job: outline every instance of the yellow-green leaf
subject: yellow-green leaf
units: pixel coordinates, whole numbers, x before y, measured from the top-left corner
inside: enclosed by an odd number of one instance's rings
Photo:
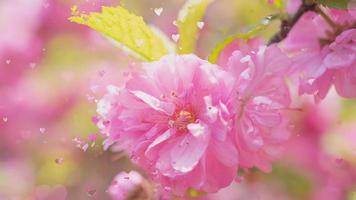
[[[188,0],[184,5],[179,14],[177,24],[179,30],[179,34],[178,53],[183,54],[190,53],[194,52],[196,45],[197,37],[198,39],[199,24],[202,19],[209,4],[213,0]]]
[[[240,34],[242,33],[235,34],[228,37],[221,42],[216,45],[209,56],[208,60],[212,63],[217,63],[219,56],[224,49],[226,47],[237,39],[240,39],[247,40],[257,35],[260,31],[265,29],[270,23],[273,20],[278,18],[280,16],[278,15],[270,15],[272,16],[268,16],[262,20],[261,24],[258,25],[246,33]]]
[[[79,13],[74,6],[72,9],[73,16],[69,18],[70,21],[85,25],[99,32],[118,43],[123,47],[130,50],[135,55],[147,61],[157,60],[168,53],[168,50],[164,42],[144,21],[142,17],[134,15],[119,5],[118,7],[102,7],[101,13],[93,12],[89,14]]]
[[[242,39],[247,40],[254,36],[258,32],[263,28],[260,26],[257,28],[252,30],[247,33],[243,34],[236,34],[228,37],[224,40],[216,45],[212,52],[211,53],[208,59],[210,63],[217,63],[217,61],[221,52],[224,51],[222,50],[237,39]]]

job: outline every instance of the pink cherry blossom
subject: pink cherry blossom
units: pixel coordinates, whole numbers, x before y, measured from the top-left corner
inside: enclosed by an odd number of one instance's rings
[[[145,199],[150,199],[148,198],[151,192],[149,188],[147,187],[148,185],[145,179],[138,172],[134,171],[130,171],[129,173],[125,172],[120,172],[114,179],[108,190],[108,192],[113,200],[124,200],[133,199],[129,197],[135,196],[136,198]]]
[[[292,67],[294,73],[299,75],[300,83],[300,94],[305,93],[315,95],[316,100],[323,99],[327,94],[332,84],[340,96],[351,98],[356,96],[356,51],[355,44],[356,38],[355,19],[348,11],[329,10],[328,13],[336,24],[334,28],[322,18],[314,13],[306,13],[300,20],[292,30],[287,38],[283,43],[284,49],[294,56],[294,63]]]
[[[99,120],[98,125],[101,129],[102,133],[108,135],[107,145],[115,142],[122,148],[127,150],[133,160],[149,172],[151,176],[161,184],[165,190],[183,197],[189,188],[207,192],[214,192],[221,188],[229,185],[235,177],[238,164],[238,154],[231,135],[232,114],[228,107],[232,91],[233,79],[228,73],[213,65],[193,55],[175,56],[164,56],[160,61],[149,63],[144,63],[142,71],[132,73],[130,78],[123,87],[110,86],[108,94],[98,103]]]
[[[235,91],[237,95],[237,100],[234,104],[236,113],[235,129],[236,135],[236,141],[240,155],[240,166],[247,168],[257,167],[265,171],[271,171],[271,166],[270,160],[276,156],[282,143],[288,138],[288,118],[285,113],[289,107],[290,101],[289,91],[284,78],[285,73],[290,62],[287,56],[275,45],[267,47],[262,44],[258,45],[254,42],[247,41],[244,45],[242,41],[236,48],[227,62],[227,68],[237,79],[235,86]],[[248,50],[248,44],[253,44]]]

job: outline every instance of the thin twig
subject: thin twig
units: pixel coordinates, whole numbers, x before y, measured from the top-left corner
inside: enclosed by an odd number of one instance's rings
[[[269,44],[277,43],[281,41],[287,37],[290,31],[293,27],[299,20],[303,15],[305,13],[309,11],[315,11],[317,4],[315,3],[308,3],[308,1],[306,0],[304,0],[302,4],[299,8],[295,15],[288,17],[288,19],[284,20],[281,21],[280,31],[273,36],[269,42]]]
[[[316,6],[315,11],[319,13],[322,18],[324,18],[324,19],[331,27],[332,28],[336,31],[338,31],[340,29],[339,25],[334,22],[323,10],[320,6]]]

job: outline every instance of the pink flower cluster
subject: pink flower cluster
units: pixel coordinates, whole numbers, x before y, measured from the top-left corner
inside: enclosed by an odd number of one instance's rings
[[[288,138],[288,119],[285,112],[290,103],[290,96],[283,76],[289,63],[288,59],[277,46],[266,47],[256,40],[252,46],[242,40],[228,59],[228,63],[221,63],[222,66],[213,65],[193,55],[171,56],[163,57],[160,61],[143,64],[142,69],[131,73],[125,84],[121,87],[109,86],[107,95],[99,101],[98,106],[99,121],[98,125],[104,135],[108,135],[107,146],[115,142],[119,147],[128,151],[133,161],[138,164],[149,173],[152,178],[160,183],[165,191],[176,195],[183,196],[191,189],[206,192],[215,192],[231,184],[236,177],[238,169],[245,169],[257,167],[265,171],[271,171],[271,161],[279,152],[281,143]]]
[[[319,15],[313,12],[308,12],[302,17],[294,27],[287,38],[283,43],[284,50],[293,55],[293,72],[299,76],[300,82],[300,93],[305,93],[315,95],[316,101],[325,98],[332,84],[340,96],[351,98],[356,97],[356,28],[354,11],[350,10],[335,10],[331,9],[326,11],[333,22],[328,22]]]
[[[323,13],[327,13],[331,18],[322,17],[314,11],[305,13],[291,31],[286,39],[279,44],[265,45],[260,39],[236,40],[224,48],[218,59],[217,66],[194,55],[168,55],[155,62],[143,63],[141,67],[128,73],[126,82],[120,86],[109,86],[107,94],[97,103],[98,118],[97,125],[106,137],[105,146],[108,147],[114,144],[120,149],[126,150],[132,160],[146,171],[151,179],[159,183],[164,196],[185,196],[192,191],[212,193],[230,185],[235,180],[242,180],[237,174],[238,170],[248,170],[254,168],[267,172],[272,170],[271,162],[277,158],[290,134],[290,120],[291,100],[286,78],[297,76],[299,80],[299,94],[305,93],[314,95],[316,100],[324,99],[332,85],[339,95],[345,97],[356,97],[356,28],[354,12],[321,8]],[[300,5],[301,1],[290,1],[289,13],[295,12]]]

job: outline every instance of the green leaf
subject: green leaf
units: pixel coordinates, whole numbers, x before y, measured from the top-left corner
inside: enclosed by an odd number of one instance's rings
[[[247,33],[243,34],[236,34],[228,37],[224,40],[216,45],[215,47],[208,58],[209,62],[213,63],[217,63],[220,54],[224,49],[226,47],[237,39],[242,39],[247,40],[254,36],[261,30],[262,30],[262,27],[258,27],[258,28],[252,30]]]
[[[194,51],[196,47],[196,42],[198,38],[199,25],[198,24],[202,19],[209,4],[213,0],[188,0],[180,11],[179,14],[177,24],[179,30],[179,34],[178,53],[183,54],[195,52]]]
[[[317,3],[319,3],[325,6],[332,8],[343,9],[347,9],[348,3],[352,0],[317,0]]]
[[[246,40],[250,38],[250,34],[248,33],[246,34],[236,34],[228,37],[224,40],[216,45],[215,47],[208,58],[209,62],[214,63],[214,64],[217,63],[219,56],[224,49],[226,47],[231,43],[237,39],[244,39]]]
[[[277,163],[273,165],[273,170],[270,174],[266,174],[267,181],[277,181],[275,182],[281,183],[282,189],[283,189],[288,192],[291,196],[291,197],[295,197],[295,199],[309,199],[312,194],[314,187],[309,177],[306,174],[308,173],[302,173],[304,172],[299,169],[291,166],[286,166],[281,163]]]
[[[142,17],[134,15],[122,7],[118,6],[119,7],[102,7],[101,13],[93,12],[89,14],[79,13],[75,7],[72,8],[72,17],[69,18],[70,21],[85,25],[101,33],[107,37],[119,43],[122,48],[130,50],[130,52],[144,60],[149,61],[157,60],[168,53],[168,50],[164,42],[144,21]]]
[[[247,40],[255,36],[263,30],[265,30],[270,24],[273,20],[281,18],[279,14],[276,15],[271,15],[264,18],[259,25],[256,26],[252,29],[246,33],[242,34],[240,33],[233,35],[230,36],[223,40],[222,42],[218,43],[212,51],[208,58],[209,62],[213,63],[217,63],[219,57],[221,53],[224,49],[226,47],[237,39],[240,39]]]

